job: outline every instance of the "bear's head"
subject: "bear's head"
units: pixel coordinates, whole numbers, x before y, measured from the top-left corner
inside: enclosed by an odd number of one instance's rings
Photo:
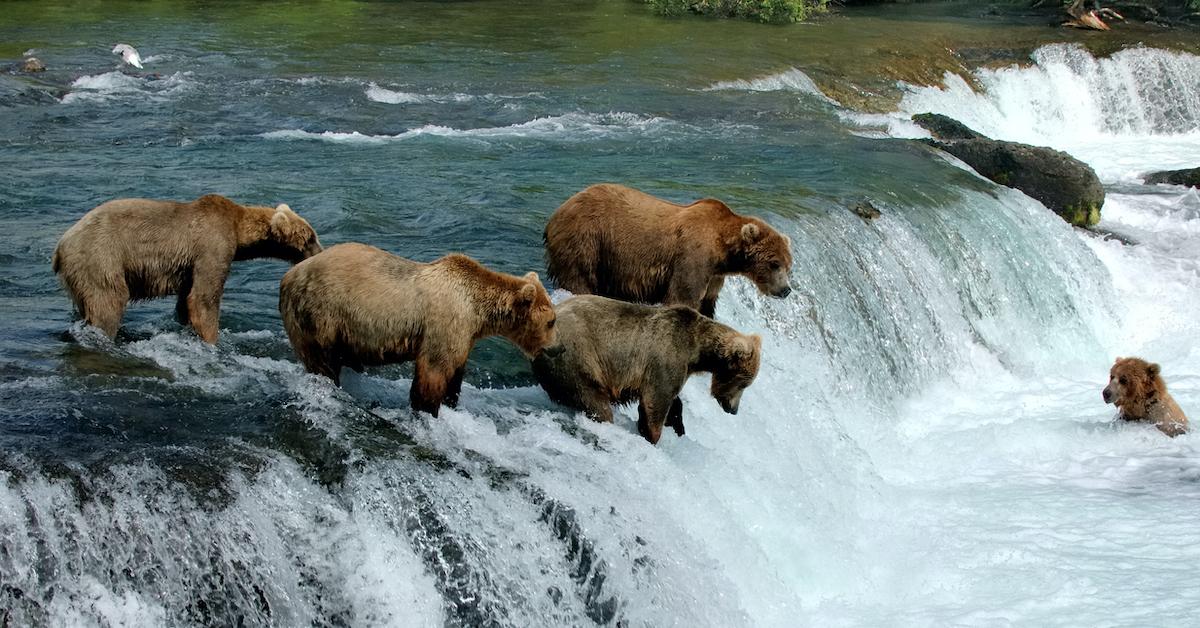
[[[762,293],[781,298],[788,296],[791,291],[789,277],[792,261],[789,238],[759,220],[752,218],[741,227],[738,244],[739,272],[752,280]]]
[[[720,359],[717,366],[713,371],[711,393],[725,411],[730,414],[737,414],[742,393],[754,380],[759,369],[761,352],[761,337],[755,334],[747,335],[735,332],[722,340],[719,350]]]
[[[1116,406],[1125,414],[1131,417],[1140,418],[1145,416],[1147,405],[1166,394],[1166,386],[1160,374],[1160,366],[1138,358],[1122,358],[1118,357],[1110,370],[1109,382],[1102,392],[1103,400]]]
[[[523,285],[518,288],[513,298],[512,315],[515,323],[513,333],[507,336],[524,352],[531,357],[535,357],[544,350],[551,353],[557,338],[555,329],[556,313],[547,292],[541,283],[537,274],[531,271],[522,278]]]
[[[306,220],[293,211],[285,204],[279,204],[271,218],[269,227],[266,234],[264,245],[272,250],[271,257],[277,257],[295,263],[322,252],[322,247],[315,231]]]

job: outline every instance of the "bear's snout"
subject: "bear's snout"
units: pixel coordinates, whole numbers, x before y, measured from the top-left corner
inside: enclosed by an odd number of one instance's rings
[[[543,347],[540,353],[548,358],[555,358],[559,356],[564,352],[565,348],[562,344],[556,344]]]
[[[784,298],[788,296],[792,291],[790,285],[785,285],[776,291],[773,296],[780,298]]]
[[[736,415],[738,412],[740,404],[741,393],[739,392],[731,397],[721,396],[717,398],[719,404],[725,412],[732,415]]]
[[[1105,403],[1112,403],[1113,394],[1109,388],[1105,387],[1102,391],[1102,397]]]

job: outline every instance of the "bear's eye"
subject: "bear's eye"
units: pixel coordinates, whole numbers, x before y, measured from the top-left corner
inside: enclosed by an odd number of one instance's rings
[[[1127,381],[1125,377],[1120,377],[1118,380],[1121,385],[1126,385],[1127,383]]]
[[[551,319],[548,324],[548,328],[554,328],[556,321],[556,319]]]
[[[778,271],[781,267],[781,264],[777,261],[772,261],[769,265],[770,270],[774,271]]]

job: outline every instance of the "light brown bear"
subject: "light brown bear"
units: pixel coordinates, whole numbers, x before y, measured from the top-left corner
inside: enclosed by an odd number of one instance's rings
[[[189,203],[144,199],[120,199],[106,202],[88,212],[62,236],[54,253],[52,266],[72,299],[81,318],[114,338],[128,302],[177,294],[176,316],[182,324],[190,324],[205,342],[215,343],[218,335],[219,309],[226,279],[233,261],[267,257],[297,262],[321,251],[320,241],[309,223],[283,204],[274,208],[242,205],[212,193]]]
[[[1188,432],[1188,420],[1178,405],[1167,391],[1165,383],[1160,373],[1160,366],[1138,358],[1124,358],[1118,357],[1110,371],[1110,379],[1102,394],[1105,403],[1112,403],[1119,409],[1121,419],[1129,421],[1151,422],[1166,435],[1173,437]]]
[[[410,393],[412,407],[437,417],[440,404],[456,407],[468,357],[475,340],[494,335],[504,336],[531,357],[555,341],[555,311],[536,273],[530,272],[522,278],[494,272],[465,255],[451,254],[428,264],[412,261],[361,243],[338,244],[290,269],[282,279],[279,305],[288,338],[308,371],[327,376],[340,385],[340,370],[344,366],[360,372],[366,367],[415,360],[415,373]]]
[[[574,195],[556,210],[543,231],[549,275],[563,288],[577,294],[595,294],[637,303],[681,304],[696,308],[705,316],[713,316],[718,296],[727,275],[735,274],[746,276],[764,293],[783,298],[791,292],[788,275],[792,262],[789,239],[757,218],[738,215],[718,199],[703,199],[686,206],[671,203],[631,188],[614,184],[597,184]]]
[[[553,401],[584,410],[587,415],[600,422],[613,422],[612,404],[639,401],[638,432],[652,444],[657,443],[666,424],[683,436],[682,403],[678,396],[689,375],[704,371],[712,374],[711,394],[728,414],[737,414],[743,390],[753,382],[760,365],[761,339],[758,335],[745,335],[698,313],[695,309],[682,305],[658,307],[624,302],[593,295],[573,297],[558,305],[558,352],[545,352],[533,361],[534,374]]]

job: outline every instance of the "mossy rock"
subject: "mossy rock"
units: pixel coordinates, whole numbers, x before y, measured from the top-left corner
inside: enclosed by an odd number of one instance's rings
[[[1037,200],[1071,224],[1078,226],[1089,226],[1099,221],[1099,214],[1105,198],[1104,189],[1093,169],[1085,163],[1065,153],[1047,148],[987,139],[961,140],[948,142],[930,139],[924,142],[948,153],[963,161],[981,175],[998,184],[1017,189]]]
[[[1187,186],[1200,188],[1200,167],[1196,168],[1155,172],[1147,174],[1144,178],[1145,184],[1167,184]]]

